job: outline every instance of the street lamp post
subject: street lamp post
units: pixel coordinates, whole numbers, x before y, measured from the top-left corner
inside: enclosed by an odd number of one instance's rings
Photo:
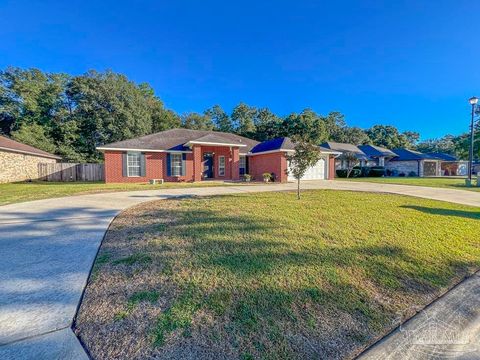
[[[469,99],[469,103],[471,104],[471,116],[470,137],[469,159],[468,174],[468,186],[471,186],[472,182],[473,166],[473,161],[474,139],[474,123],[475,109],[479,99],[475,96]]]

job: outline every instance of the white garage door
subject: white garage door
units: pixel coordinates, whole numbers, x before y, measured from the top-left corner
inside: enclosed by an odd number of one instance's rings
[[[317,164],[307,170],[305,174],[302,178],[302,180],[317,180],[322,179],[320,180],[326,179],[326,166],[327,162],[325,158],[321,158],[317,163]],[[295,180],[289,171],[288,180],[291,181]]]

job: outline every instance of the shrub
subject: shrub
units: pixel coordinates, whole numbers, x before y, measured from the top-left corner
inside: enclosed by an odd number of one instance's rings
[[[337,169],[336,172],[338,178],[347,178],[348,170],[346,169]],[[361,173],[361,170],[356,168],[355,168],[351,171],[350,175],[350,178],[357,177],[359,177]]]
[[[241,177],[244,182],[250,182],[251,180],[251,175],[247,174],[243,174],[245,175],[241,175],[243,176]]]
[[[371,167],[365,166],[361,167],[360,168],[360,177],[366,177],[370,176]]]
[[[263,173],[262,175],[264,182],[268,182],[272,180],[272,175],[269,173]]]
[[[416,177],[417,175],[418,174],[414,171],[410,171],[408,174],[408,177]]]
[[[346,178],[347,176],[347,170],[345,169],[337,169],[336,172],[337,177],[340,178]]]
[[[370,168],[369,175],[367,176],[374,177],[384,177],[386,172],[384,167],[382,166],[375,166]],[[389,169],[388,171],[387,169],[387,175],[388,173]]]
[[[353,177],[353,171],[359,172],[359,173],[358,177],[362,177],[366,176],[364,174],[364,170],[363,170],[364,168],[360,166],[356,166],[352,168],[354,169],[353,170],[350,176],[351,177]]]
[[[404,177],[407,175],[403,172],[401,172],[401,174],[400,172],[398,176],[400,177]]]

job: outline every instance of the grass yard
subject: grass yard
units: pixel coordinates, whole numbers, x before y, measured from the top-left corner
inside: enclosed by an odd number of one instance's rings
[[[101,182],[54,182],[35,181],[31,182],[24,182],[0,184],[0,205],[36,200],[59,197],[95,193],[124,191],[165,189],[170,188],[221,186],[233,185],[233,183],[218,182],[213,181],[193,183],[167,183],[155,185],[126,183],[108,184]],[[234,185],[244,185],[238,183]]]
[[[472,186],[474,187],[465,187],[465,179],[461,178],[430,178],[408,177],[387,177],[379,178],[369,177],[367,178],[348,178],[336,179],[339,180],[369,182],[377,183],[394,184],[406,185],[421,186],[432,187],[445,188],[465,190],[474,191],[480,191],[480,187]]]
[[[292,192],[247,194],[179,200],[165,200],[147,203],[123,212],[112,224],[98,254],[74,329],[96,359],[256,359],[350,358],[478,268],[480,264],[480,209],[436,201],[394,195],[318,190],[304,192],[299,202]]]

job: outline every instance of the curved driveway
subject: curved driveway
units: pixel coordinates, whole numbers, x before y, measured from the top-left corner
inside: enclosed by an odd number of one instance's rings
[[[0,359],[77,359],[88,358],[70,328],[97,251],[105,232],[113,218],[123,209],[147,201],[172,197],[196,195],[202,196],[267,191],[294,190],[297,184],[283,184],[174,189],[138,191],[85,195],[35,201],[0,207]],[[401,194],[446,201],[475,206],[480,206],[480,193],[457,190],[371,183],[332,181],[310,181],[302,183],[302,189],[326,189],[383,192]]]

